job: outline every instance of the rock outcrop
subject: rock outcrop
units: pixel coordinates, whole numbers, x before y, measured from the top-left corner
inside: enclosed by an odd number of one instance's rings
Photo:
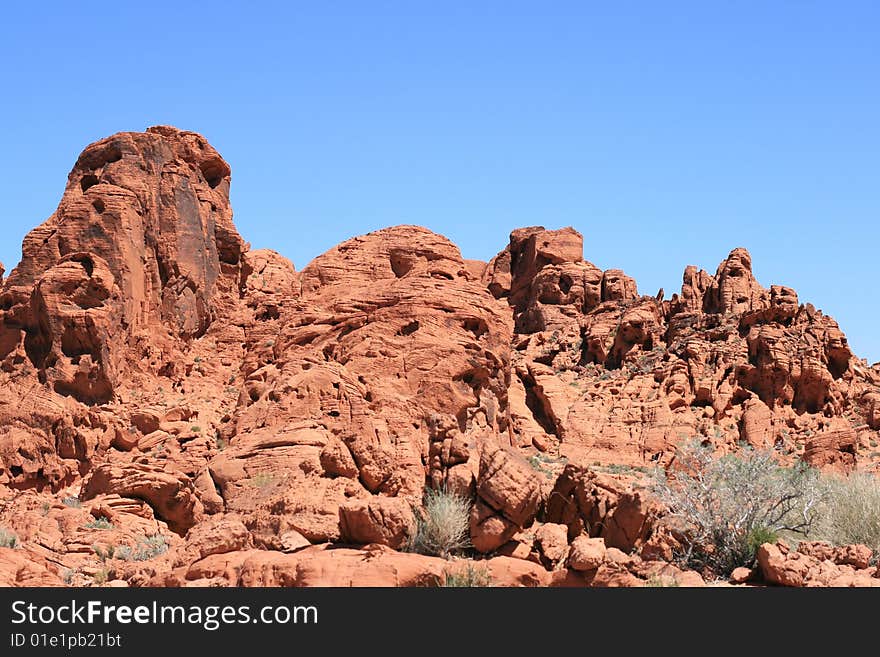
[[[508,245],[489,263],[465,260],[452,242],[419,226],[396,226],[345,241],[299,270],[274,250],[250,250],[232,223],[229,166],[200,134],[156,126],[143,133],[120,133],[87,147],[75,164],[56,212],[24,239],[21,262],[8,275],[0,265],[0,528],[16,547],[0,547],[0,585],[344,586],[437,584],[464,564],[406,553],[426,487],[441,488],[470,500],[469,532],[476,562],[498,586],[642,586],[660,581],[702,586],[702,577],[673,567],[657,521],[662,512],[640,481],[649,468],[668,465],[679,443],[694,436],[726,452],[744,443],[837,472],[877,469],[880,422],[880,370],[853,356],[838,325],[786,287],[760,285],[746,249],[734,249],[713,275],[690,265],[678,294],[645,296],[621,269],[602,270],[584,259],[583,237],[573,229],[520,228],[510,233]],[[871,580],[862,550],[809,545],[797,551],[771,545],[761,548],[758,573],[738,573],[742,581],[797,585]]]
[[[880,587],[880,579],[877,568],[871,565],[872,551],[863,545],[857,545],[835,548],[827,544],[813,542],[801,544],[796,551],[792,550],[784,542],[763,544],[758,551],[758,567],[760,575],[767,584],[791,587]]]

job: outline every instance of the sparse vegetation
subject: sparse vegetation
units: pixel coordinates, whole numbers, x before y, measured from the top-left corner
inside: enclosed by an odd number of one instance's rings
[[[410,550],[422,554],[446,558],[465,549],[470,546],[469,531],[469,518],[472,502],[467,498],[444,488],[425,490],[423,502],[424,508],[416,512],[416,525],[410,539]]]
[[[647,579],[644,585],[645,587],[654,588],[669,588],[680,587],[680,582],[674,577],[658,575],[654,575]]]
[[[624,464],[609,464],[606,466],[601,466],[600,470],[601,469],[610,474],[629,474],[635,471],[635,468],[632,466]]]
[[[648,474],[652,473],[652,469],[646,466],[621,464],[617,463],[605,464],[600,461],[594,461],[591,466],[595,471],[602,472],[609,474],[620,475],[634,475],[637,473]]]
[[[552,479],[555,475],[555,471],[549,466],[558,465],[563,465],[569,460],[563,456],[553,456],[542,453],[538,453],[532,455],[527,459],[532,468],[545,475],[548,479]]]
[[[109,569],[105,567],[97,571],[93,576],[93,583],[100,586],[104,584],[108,581],[109,577]]]
[[[866,545],[874,551],[876,557],[880,552],[880,479],[869,473],[857,472],[846,477],[834,476],[825,479],[826,494],[821,509],[821,515],[815,533],[817,537],[837,545],[861,543]]]
[[[116,554],[116,545],[111,545],[103,546],[96,544],[91,547],[101,561],[105,561],[114,558]]]
[[[19,544],[18,536],[13,532],[5,528],[0,527],[0,547],[7,548],[16,548]]]
[[[738,453],[719,456],[709,447],[690,441],[677,452],[676,468],[668,473],[658,472],[655,477],[654,492],[669,509],[672,518],[678,521],[677,534],[683,549],[676,557],[686,566],[710,571],[720,576],[728,576],[736,567],[753,565],[757,547],[765,541],[774,540],[782,532],[806,535],[816,522],[822,492],[817,472],[802,463],[792,468],[781,467],[772,451],[759,451],[746,447]]]
[[[747,542],[748,554],[755,555],[759,547],[765,543],[774,543],[780,538],[778,533],[762,526],[759,526],[752,529],[747,536]]]
[[[445,579],[442,585],[444,587],[467,588],[483,588],[492,586],[492,581],[489,569],[470,562],[463,568],[458,570],[448,571],[445,574]]]
[[[73,508],[81,508],[82,504],[79,498],[75,496],[69,496],[62,499],[62,503],[66,506]]]
[[[101,516],[89,522],[85,525],[85,528],[92,529],[106,530],[115,528],[114,526],[108,518]]]
[[[168,547],[166,540],[163,536],[158,534],[150,536],[146,536],[139,538],[135,547],[127,546],[120,546],[115,549],[115,558],[127,561],[146,561],[162,554],[167,551]]]
[[[246,481],[251,486],[262,489],[271,486],[275,481],[275,477],[268,473],[258,473]]]
[[[97,544],[93,545],[93,550],[102,562],[115,558],[126,561],[146,561],[162,554],[167,551],[168,547],[166,540],[161,534],[139,537],[136,546],[128,546],[108,545],[103,547]]]

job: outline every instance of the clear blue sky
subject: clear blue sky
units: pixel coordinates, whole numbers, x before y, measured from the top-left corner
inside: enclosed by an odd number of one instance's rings
[[[759,281],[793,286],[805,300],[837,318],[858,355],[880,361],[880,280],[880,2],[838,0],[578,2],[381,2],[190,3],[24,2],[5,6],[0,36],[2,154],[0,158],[0,259],[9,269],[18,261],[23,234],[54,211],[75,158],[85,145],[110,133],[168,123],[205,134],[233,168],[232,198],[239,230],[254,246],[276,248],[298,267],[345,238],[396,223],[420,223],[455,240],[466,257],[488,259],[505,245],[509,230],[522,225],[574,226],[584,234],[587,258],[603,268],[620,267],[635,276],[643,293],[678,291],[684,266],[693,263],[711,271],[735,245],[750,248]]]

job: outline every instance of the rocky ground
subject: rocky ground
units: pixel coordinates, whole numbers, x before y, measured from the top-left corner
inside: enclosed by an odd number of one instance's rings
[[[714,275],[688,266],[680,294],[641,296],[634,280],[619,270],[602,271],[583,258],[583,239],[574,229],[521,228],[511,233],[508,246],[489,263],[465,260],[451,241],[418,226],[395,226],[344,242],[300,270],[275,251],[250,250],[231,221],[229,166],[204,138],[171,127],[154,127],[143,133],[120,133],[89,146],[76,161],[57,211],[24,239],[22,262],[4,280],[0,266],[0,524],[16,547],[0,547],[0,585],[272,586],[429,585],[465,564],[403,551],[425,486],[443,486],[473,499],[469,539],[495,585],[560,586],[639,586],[666,581],[701,586],[703,577],[672,565],[668,534],[660,530],[662,511],[643,487],[643,473],[669,463],[679,443],[696,435],[723,452],[744,441],[827,470],[875,470],[880,462],[880,368],[854,356],[836,322],[783,286],[760,286],[744,249],[733,250]],[[880,585],[869,549],[805,543],[795,550],[781,543],[761,547],[756,571],[734,572],[733,581],[793,585]]]

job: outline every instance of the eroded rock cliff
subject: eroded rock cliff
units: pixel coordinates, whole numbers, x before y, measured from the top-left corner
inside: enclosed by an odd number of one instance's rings
[[[694,584],[702,580],[655,559],[667,549],[654,527],[656,508],[632,475],[670,461],[679,442],[696,436],[724,451],[740,444],[779,448],[782,457],[840,470],[876,467],[880,422],[880,370],[853,356],[838,325],[784,286],[763,287],[754,277],[749,253],[737,247],[713,274],[688,266],[678,295],[640,296],[636,282],[619,269],[603,271],[584,259],[583,237],[573,229],[522,228],[511,232],[508,246],[489,263],[465,260],[452,242],[417,225],[393,227],[348,240],[298,270],[274,251],[252,251],[235,230],[229,201],[230,167],[202,136],[164,126],[141,133],[120,133],[89,146],[77,160],[56,213],[24,239],[22,262],[0,282],[0,523],[22,545],[0,550],[0,581],[17,585],[102,583],[204,585],[420,584],[445,572],[443,561],[402,552],[425,487],[445,487],[473,499],[470,538],[500,583],[533,585],[634,585],[664,573]]]

